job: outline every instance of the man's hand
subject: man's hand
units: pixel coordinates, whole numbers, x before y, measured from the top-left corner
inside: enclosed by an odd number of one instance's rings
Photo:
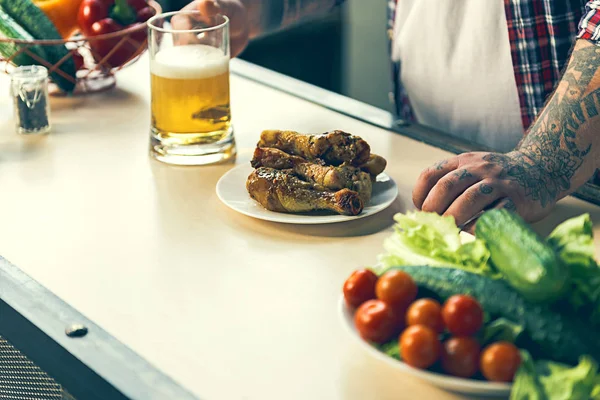
[[[505,154],[479,152],[463,154],[440,162],[424,171],[420,176],[413,192],[413,201],[416,207],[424,211],[454,216],[459,226],[469,221],[481,211],[491,208],[506,208],[517,212],[529,221],[536,221],[547,215],[554,204],[559,191],[549,175],[544,171],[541,164],[520,151]]]
[[[248,44],[250,36],[250,24],[247,11],[245,6],[241,0],[197,0],[188,4],[183,10],[198,10],[202,15],[210,18],[217,14],[222,14],[227,16],[230,20],[230,33],[231,53],[232,57],[236,57],[245,49]],[[185,25],[190,23],[186,20],[182,19],[178,20],[176,19],[172,22],[179,29],[186,29]]]
[[[578,40],[573,50],[570,61],[557,88],[517,149],[507,155],[495,153],[466,153],[442,162],[424,172],[419,179],[413,193],[414,204],[420,209],[454,216],[460,226],[484,209],[495,207],[513,208],[528,221],[535,221],[544,217],[558,200],[572,192],[587,181],[600,166],[600,63],[600,47],[583,40]]]

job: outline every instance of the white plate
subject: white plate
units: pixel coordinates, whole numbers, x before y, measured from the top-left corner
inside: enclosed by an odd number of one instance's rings
[[[388,367],[394,369],[403,374],[408,374],[425,381],[439,388],[457,393],[468,395],[491,397],[503,397],[508,398],[512,385],[507,383],[488,382],[469,379],[459,378],[414,368],[385,354],[377,349],[361,338],[355,328],[353,320],[353,313],[346,305],[343,295],[342,294],[339,304],[339,312],[342,324],[360,347],[371,356],[383,363]]]
[[[396,198],[398,194],[398,188],[395,182],[384,173],[380,174],[373,186],[371,203],[357,216],[349,216],[320,212],[297,214],[280,213],[267,210],[249,196],[246,187],[246,181],[253,169],[250,165],[244,164],[232,169],[221,177],[216,186],[216,191],[219,198],[225,205],[236,211],[248,216],[269,221],[293,224],[325,224],[342,222],[366,217],[382,211],[390,205]]]

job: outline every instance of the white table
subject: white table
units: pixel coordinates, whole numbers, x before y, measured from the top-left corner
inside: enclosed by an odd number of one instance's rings
[[[368,219],[328,226],[295,226],[263,222],[232,212],[217,200],[214,184],[232,165],[201,167],[175,167],[159,163],[148,158],[149,82],[146,59],[118,74],[118,89],[105,94],[76,98],[53,98],[52,106],[53,133],[45,137],[24,137],[13,134],[10,100],[3,94],[0,101],[0,254],[197,396],[206,399],[457,399],[461,397],[437,390],[409,377],[398,377],[358,351],[341,327],[337,312],[342,283],[353,269],[373,263],[390,231],[392,214],[412,208],[411,189],[421,170],[450,154],[240,77],[232,76],[232,104],[239,155],[237,164],[248,162],[261,130],[269,128],[316,132],[341,129],[363,136],[375,151],[390,160],[387,172],[399,183],[400,197],[387,211]],[[560,203],[553,215],[537,227],[544,232],[564,218],[588,211],[600,228],[600,208],[570,197]],[[0,93],[7,93],[7,78],[0,77]]]

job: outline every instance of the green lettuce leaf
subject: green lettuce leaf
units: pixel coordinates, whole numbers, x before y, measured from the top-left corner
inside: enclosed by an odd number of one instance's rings
[[[398,339],[394,339],[378,346],[379,350],[386,354],[387,355],[398,360],[401,360],[400,348]]]
[[[548,400],[574,400],[578,399],[585,400],[589,399],[597,384],[599,383],[598,366],[590,356],[582,356],[577,366],[573,367],[550,361],[540,361],[536,362],[536,371],[539,377],[539,380],[547,396]]]
[[[584,214],[568,220],[557,226],[547,239],[548,242],[558,254],[562,262],[570,267],[572,279],[567,297],[568,303],[577,311],[584,309],[594,323],[600,323],[600,268],[594,257],[594,248],[592,224],[589,214]]]
[[[515,343],[519,337],[524,331],[524,327],[523,326],[503,318],[499,318],[487,324],[486,324],[482,330],[481,342],[482,346],[495,342],[502,341],[506,341],[511,343]]]
[[[574,367],[551,361],[544,360],[533,362],[530,356],[526,351],[521,351],[522,363],[516,374],[511,393],[510,400],[587,400],[591,399],[596,400],[600,398],[600,377],[597,364],[590,356],[582,356],[578,365]]]
[[[499,274],[490,266],[489,260],[490,254],[483,241],[476,239],[464,244],[457,226],[453,217],[449,216],[444,217],[437,214],[417,211],[404,214],[397,214],[393,217],[396,222],[393,235],[384,240],[384,247],[385,253],[379,256],[379,269],[384,270],[394,266],[412,265],[450,267],[497,278]]]
[[[511,391],[510,400],[547,400],[543,387],[539,381],[534,362],[528,352],[524,351],[521,351],[521,364],[515,375],[513,386]]]

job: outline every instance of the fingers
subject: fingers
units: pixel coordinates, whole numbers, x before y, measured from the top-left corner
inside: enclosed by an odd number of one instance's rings
[[[440,179],[429,192],[422,206],[422,211],[435,212],[442,215],[455,199],[469,187],[481,180],[477,175],[471,174],[467,168],[458,169],[447,174]]]
[[[438,181],[440,179],[450,172],[456,169],[459,164],[458,158],[456,157],[450,159],[441,161],[435,165],[423,171],[417,180],[415,187],[413,190],[413,203],[418,209],[422,209],[424,203],[429,193]]]
[[[464,224],[481,211],[491,206],[494,202],[503,197],[503,193],[500,187],[488,180],[484,180],[470,187],[451,204],[444,214],[454,216],[457,225],[460,226]]]
[[[512,212],[517,212],[515,203],[509,198],[500,198],[490,205],[486,210],[493,209],[505,209]],[[478,217],[469,222],[464,226],[462,228],[463,231],[470,233],[474,235],[475,233],[476,224],[480,216],[476,216]]]
[[[515,212],[516,214],[517,210],[515,203],[509,198],[504,198],[499,200],[498,203],[492,208],[499,209],[505,209],[508,211]]]
[[[500,198],[494,202],[489,205],[484,211],[487,211],[491,209],[505,209],[512,212],[516,212],[516,206],[514,202],[509,198],[505,197],[506,198]],[[478,217],[470,221],[464,226],[463,225],[462,230],[472,234],[475,234],[476,223],[481,215],[476,216]]]
[[[235,57],[243,51],[247,45],[249,41],[250,34],[247,10],[242,3],[237,0],[219,0],[220,12],[228,17],[230,21],[229,29],[231,40],[231,53],[232,57]]]
[[[198,0],[197,4],[197,8],[203,16],[213,17],[221,12],[221,8],[218,3],[214,0]]]
[[[188,15],[182,14],[175,14],[171,19],[171,24],[173,29],[176,30],[189,30],[193,28],[193,24]]]
[[[231,54],[234,57],[240,54],[248,44],[250,35],[247,11],[243,4],[238,0],[196,0],[194,8],[200,11],[200,15],[210,21],[213,17],[219,14],[227,16],[230,22],[229,26]]]
[[[177,30],[191,30],[199,27],[198,21],[208,25],[214,24],[216,15],[226,15],[230,21],[229,26],[231,54],[234,57],[241,53],[248,43],[249,39],[249,28],[247,11],[243,4],[238,0],[197,0],[190,3],[181,10],[186,11],[199,11],[196,13],[188,13],[176,14],[171,21],[173,28]],[[193,44],[200,43],[199,38],[192,34],[184,33],[180,33],[174,36],[174,40],[177,45]]]

